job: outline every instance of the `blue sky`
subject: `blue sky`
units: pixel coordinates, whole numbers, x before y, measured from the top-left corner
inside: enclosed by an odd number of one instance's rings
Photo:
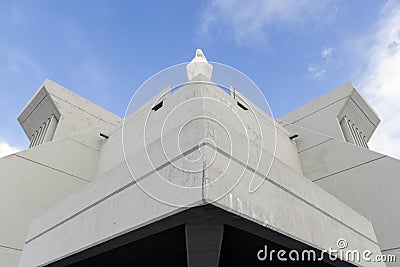
[[[46,78],[53,80],[122,117],[133,92],[151,75],[171,65],[189,61],[193,58],[196,48],[202,48],[208,60],[224,63],[238,69],[248,75],[263,91],[276,118],[349,81],[353,81],[356,86],[375,108],[383,121],[370,143],[374,149],[400,158],[400,41],[400,1],[390,1],[299,0],[261,1],[219,0],[191,1],[0,1],[0,155],[24,148],[29,144],[16,119],[19,113]]]

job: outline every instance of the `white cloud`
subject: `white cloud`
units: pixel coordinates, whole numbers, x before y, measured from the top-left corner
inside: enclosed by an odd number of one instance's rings
[[[324,47],[321,52],[321,56],[324,58],[325,58],[329,57],[332,53],[333,52],[333,48],[331,47]]]
[[[316,65],[309,65],[308,68],[308,72],[311,74],[312,78],[318,78],[324,75],[326,71],[326,68],[324,66]]]
[[[309,0],[299,0],[295,1],[287,0],[282,0],[278,1],[272,0],[255,0],[251,1],[233,0],[211,0],[209,5],[203,13],[202,20],[197,33],[202,36],[213,31],[219,32],[222,28],[226,29],[233,34],[235,40],[241,44],[247,44],[260,41],[266,38],[267,28],[271,26],[281,27],[285,30],[294,28],[301,24],[305,21],[315,19],[327,18],[329,16],[321,16],[322,11],[326,6],[327,1]]]
[[[382,121],[370,142],[371,149],[399,158],[400,158],[400,44],[400,2],[388,2],[381,13],[381,18],[377,25],[376,33],[372,37],[372,45],[364,55],[369,61],[365,74],[361,77],[358,83],[361,89],[370,103],[377,111]]]
[[[4,142],[1,138],[0,141],[0,158],[17,152],[22,150],[16,147],[12,146],[5,141]]]
[[[320,53],[320,61],[322,61],[318,64],[310,64],[307,69],[312,78],[316,79],[321,77],[326,73],[328,68],[331,66],[332,60],[332,54],[334,50],[332,47],[328,47],[324,46]]]

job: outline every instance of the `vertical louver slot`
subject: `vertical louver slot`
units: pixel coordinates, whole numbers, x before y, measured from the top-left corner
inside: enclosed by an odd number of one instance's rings
[[[362,132],[355,124],[350,121],[345,115],[340,124],[342,128],[343,133],[347,142],[349,142],[361,147],[369,149],[368,148],[368,146],[366,138],[362,133]]]
[[[42,144],[43,143],[51,141],[53,139],[56,127],[58,122],[55,116],[53,115],[45,121],[32,135],[31,142],[29,147],[31,147]]]

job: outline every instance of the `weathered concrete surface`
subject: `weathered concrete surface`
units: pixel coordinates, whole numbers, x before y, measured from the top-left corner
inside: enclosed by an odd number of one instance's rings
[[[23,254],[19,266],[34,266],[52,262],[181,211],[186,208],[204,203],[210,203],[319,249],[335,248],[337,238],[346,238],[350,249],[369,249],[379,254],[379,247],[371,224],[368,220],[304,177],[295,142],[288,139],[289,133],[279,125],[275,128],[271,118],[264,115],[255,107],[253,113],[239,108],[235,99],[210,83],[194,83],[183,87],[172,94],[165,90],[163,107],[155,112],[150,109],[157,101],[152,101],[127,119],[125,128],[114,132],[101,148],[95,179],[80,190],[46,212],[34,221],[29,232]],[[362,262],[355,265],[372,266],[385,265]],[[178,104],[182,104],[178,113],[170,114]],[[275,150],[274,139],[275,133],[277,145]],[[124,143],[125,155],[121,151]],[[170,121],[168,116],[175,116]]]
[[[346,238],[349,250],[370,250],[376,255],[398,253],[400,216],[395,211],[400,200],[397,194],[400,166],[399,161],[363,148],[362,139],[355,139],[352,131],[357,131],[367,142],[379,123],[379,118],[350,82],[283,117],[279,125],[238,91],[227,93],[211,82],[212,67],[200,54],[187,69],[190,82],[173,92],[167,87],[122,122],[121,118],[99,107],[55,83],[47,80],[21,113],[18,119],[27,135],[33,142],[33,147],[0,160],[1,180],[0,195],[2,213],[0,217],[0,265],[15,266],[21,255],[19,266],[35,266],[48,264],[195,206],[208,203],[318,249],[337,248],[337,239]],[[382,262],[352,262],[358,266],[386,266]],[[288,138],[297,132],[300,136],[293,140]],[[345,128],[350,120],[353,128]],[[100,132],[109,138],[100,137]]]
[[[0,217],[0,241],[1,253],[10,253],[10,257],[17,263],[18,255],[23,248],[27,233],[33,219],[80,188],[85,184],[94,179],[100,147],[104,139],[99,136],[99,132],[113,132],[107,124],[102,126],[64,138],[40,145],[31,148],[0,159],[0,180],[1,184],[0,193],[1,212]],[[7,260],[6,266],[13,266],[13,264],[8,264],[8,256],[0,257],[1,261]]]
[[[99,136],[100,132],[110,135],[114,132],[121,119],[53,82],[46,80],[38,91],[21,113],[18,118],[29,139],[33,131],[37,130],[47,118],[56,115],[58,122],[50,139],[45,138],[49,136],[42,135],[42,140],[33,147],[0,159],[0,210],[0,266],[16,266],[30,226],[33,220],[48,209],[58,203],[72,193],[77,191],[85,184],[94,179],[100,150],[105,139]]]
[[[398,212],[398,204],[400,200],[397,190],[400,185],[399,175],[400,171],[400,161],[382,154],[353,145],[331,137],[330,139],[308,149],[299,152],[305,176],[369,219],[372,223],[383,254],[395,254],[399,260],[400,255],[397,249],[400,245],[400,233],[398,225],[400,225],[400,216]],[[306,136],[316,140],[321,138],[322,134],[312,133],[302,134],[305,130],[298,128],[300,139]],[[399,266],[397,265],[392,265],[386,264],[389,266]]]
[[[345,131],[338,122],[346,114],[354,120],[361,128],[366,129],[369,138],[379,123],[379,119],[373,110],[355,89],[352,84],[346,84],[330,93],[298,109],[283,117],[281,124],[291,132],[297,132],[299,136],[296,141],[303,172],[305,176],[370,220],[372,223],[383,254],[397,255],[397,263],[387,263],[387,266],[399,266],[400,253],[399,249],[400,245],[400,215],[398,211],[400,200],[397,190],[400,185],[400,161],[382,154],[355,145],[344,137]],[[333,128],[342,132],[342,137],[338,134],[333,134]]]
[[[39,134],[42,140],[35,140],[35,145],[69,136],[88,129],[107,124],[110,126],[118,126],[122,121],[122,119],[110,112],[98,106],[58,84],[50,80],[46,80],[37,92],[23,109],[18,117],[18,120],[25,132],[29,140],[32,142],[35,135]],[[48,124],[43,128],[43,124],[49,122],[52,118],[56,125],[53,129],[47,129]],[[49,131],[46,136],[43,136],[43,130]]]
[[[309,130],[318,132],[330,137],[353,143],[353,140],[346,140],[340,123],[345,116],[353,122],[361,131],[368,141],[374,132],[380,121],[379,117],[371,106],[365,101],[352,83],[347,83],[291,112],[280,118],[281,124],[285,127],[292,124]],[[298,147],[299,151],[306,149],[318,143],[319,140],[315,140],[305,137],[298,141]],[[309,134],[307,132],[302,134]]]

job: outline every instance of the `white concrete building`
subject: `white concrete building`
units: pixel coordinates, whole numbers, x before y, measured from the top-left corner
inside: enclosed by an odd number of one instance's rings
[[[275,121],[239,92],[227,93],[211,81],[213,69],[199,50],[195,58],[187,67],[188,83],[173,92],[168,87],[124,120],[47,79],[17,118],[31,143],[28,149],[0,159],[0,266],[156,266],[263,266],[268,263],[258,260],[257,253],[267,245],[269,249],[301,252],[309,249],[319,255],[330,248],[342,251],[370,251],[371,260],[380,255],[396,255],[400,263],[400,195],[400,160],[368,150],[368,142],[380,121],[376,113],[350,82]],[[275,255],[272,260],[277,266],[385,266],[383,262],[370,261],[363,257],[359,259],[342,257],[343,261],[333,261],[323,254],[324,262],[308,262],[280,261]],[[248,187],[253,181],[262,186],[253,192]],[[400,266],[399,263],[386,263],[387,266]],[[179,113],[170,118],[179,105]],[[338,249],[338,240],[346,243]]]

